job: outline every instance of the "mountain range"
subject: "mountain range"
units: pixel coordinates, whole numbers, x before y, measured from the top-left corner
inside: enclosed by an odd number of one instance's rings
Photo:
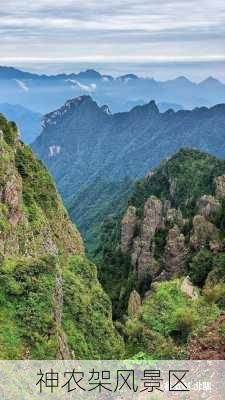
[[[100,107],[89,97],[80,97],[68,102],[59,110],[46,116],[44,120],[44,130],[33,146],[41,145],[46,162],[52,160],[51,168],[60,176],[70,180],[70,192],[79,197],[85,216],[85,205],[97,205],[92,224],[104,213],[104,220],[99,229],[99,236],[93,257],[97,266],[86,257],[81,235],[70,219],[47,169],[34,155],[29,147],[19,140],[16,124],[0,116],[0,296],[1,307],[0,330],[0,359],[7,359],[174,359],[224,359],[225,327],[225,160],[195,149],[183,148],[153,166],[150,161],[159,148],[150,145],[157,137],[170,153],[185,143],[211,146],[214,151],[222,155],[224,124],[224,105],[187,111],[160,113],[154,101],[135,108],[128,113],[111,114],[107,106]],[[135,177],[142,175],[150,162],[151,168],[135,183],[132,177],[125,177],[136,171]],[[88,170],[83,182],[83,193],[78,190],[86,165]],[[108,215],[112,209],[115,215]]]
[[[94,70],[89,70],[77,73],[50,75],[40,75],[33,73],[23,71],[10,67],[1,66],[0,69],[0,80],[1,84],[0,103],[10,103],[13,97],[13,102],[40,113],[44,114],[60,106],[64,102],[70,98],[86,94],[90,94],[100,105],[108,104],[112,112],[116,112],[127,111],[134,106],[146,103],[150,98],[154,98],[157,103],[167,103],[169,108],[177,107],[187,109],[191,109],[195,107],[205,106],[210,107],[216,104],[225,102],[225,85],[213,77],[208,78],[199,83],[193,82],[183,76],[177,78],[172,80],[162,81],[158,81],[152,78],[146,78],[140,77],[134,74],[128,74],[117,77],[102,74]]]
[[[100,187],[102,182],[116,182],[127,177],[133,178],[142,177],[153,167],[159,164],[161,160],[169,157],[182,147],[197,148],[223,158],[225,154],[225,104],[217,105],[211,108],[201,107],[191,111],[183,110],[176,112],[170,110],[161,114],[154,100],[142,106],[137,106],[128,112],[112,114],[108,106],[100,106],[89,96],[82,96],[66,102],[61,108],[45,116],[43,120],[43,131],[32,146],[39,158],[43,160],[55,178],[66,205],[70,209],[75,221],[77,216],[83,234],[86,229],[82,224],[84,212],[86,217],[85,226],[91,227],[88,215],[92,219],[93,215],[91,209],[96,213],[95,202],[97,198],[94,186]],[[87,207],[90,195],[84,197],[84,193],[94,193],[91,204]],[[115,196],[117,185],[113,185]],[[101,186],[106,193],[105,183]],[[100,217],[96,215],[92,222]],[[90,215],[86,210],[90,208]],[[93,185],[97,180],[97,184]]]

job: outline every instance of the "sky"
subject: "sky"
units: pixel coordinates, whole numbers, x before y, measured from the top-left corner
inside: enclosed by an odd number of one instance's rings
[[[54,72],[69,72],[92,67],[108,73],[132,72],[144,76],[152,76],[164,79],[180,75],[184,75],[195,80],[200,80],[210,75],[225,80],[225,5],[224,0],[100,0],[40,0],[36,1],[20,0],[0,0],[0,64],[17,66],[26,69],[49,73]]]

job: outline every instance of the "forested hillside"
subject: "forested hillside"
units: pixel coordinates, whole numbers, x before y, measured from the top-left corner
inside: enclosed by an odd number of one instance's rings
[[[190,341],[196,336],[201,343],[201,332],[208,329],[207,336],[210,331],[209,326],[224,312],[225,276],[225,162],[207,154],[194,150],[182,149],[174,156],[147,174],[145,179],[138,182],[129,202],[129,206],[121,215],[108,218],[103,225],[100,246],[95,255],[99,268],[100,280],[113,301],[113,314],[120,332],[124,335],[129,356],[143,351],[146,356],[159,358],[188,357]],[[222,318],[218,324],[222,341],[224,325]],[[217,357],[224,358],[222,347],[217,353]]]

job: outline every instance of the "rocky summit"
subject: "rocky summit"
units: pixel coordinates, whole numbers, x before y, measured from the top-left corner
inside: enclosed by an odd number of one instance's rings
[[[83,242],[79,233],[70,220],[52,179],[41,161],[37,160],[30,149],[19,140],[16,125],[8,121],[0,114],[0,300],[1,306],[0,329],[0,359],[35,359],[104,358],[108,359],[121,357],[123,353],[123,343],[112,324],[110,300],[104,292],[97,279],[96,266],[85,257]]]
[[[128,177],[133,178],[143,177],[151,168],[156,167],[161,160],[171,156],[182,147],[197,148],[204,151],[209,151],[216,156],[223,157],[225,144],[225,105],[218,105],[211,108],[202,107],[189,111],[182,110],[177,112],[171,110],[161,113],[154,101],[140,106],[136,106],[128,112],[112,114],[107,106],[101,107],[89,96],[82,96],[68,101],[59,109],[46,115],[43,120],[43,131],[32,147],[34,151],[43,162],[47,165],[54,177],[66,205],[69,209],[72,217],[78,224],[83,234],[88,237],[89,242],[93,241],[94,236],[93,227],[97,221],[102,221],[101,215],[106,213],[103,206],[103,212],[98,213],[99,207],[97,203],[100,193],[105,193],[114,182],[113,191],[115,195],[120,191],[120,185],[114,184]],[[108,196],[102,199],[102,204],[106,205],[108,201]],[[91,204],[87,202],[93,192]],[[114,205],[122,206],[118,202],[114,201]],[[113,210],[109,206],[108,213]]]

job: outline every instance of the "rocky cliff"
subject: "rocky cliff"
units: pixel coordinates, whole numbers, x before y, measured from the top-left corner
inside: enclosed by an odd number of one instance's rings
[[[71,215],[90,241],[90,230],[102,220],[106,203],[110,204],[107,211],[113,212],[118,202],[121,185],[115,183],[127,177],[136,178],[143,177],[151,168],[155,168],[161,160],[172,155],[182,147],[186,146],[204,151],[210,150],[213,154],[220,157],[224,157],[225,131],[225,105],[221,104],[209,109],[205,107],[195,109],[191,111],[183,110],[176,112],[172,110],[161,113],[154,101],[135,107],[128,112],[113,114],[108,112],[107,107],[101,107],[89,96],[80,96],[80,97],[67,101],[62,107],[45,116],[43,122],[43,131],[32,146],[36,154],[47,165],[54,177],[66,205],[69,209]],[[109,194],[114,181],[113,192],[115,201],[111,205]],[[103,213],[99,202],[99,195],[103,206]],[[93,243],[95,239],[94,233],[91,238]],[[124,196],[127,190],[124,183]],[[171,191],[176,190],[171,184]],[[91,204],[86,200],[91,197]]]
[[[19,141],[16,126],[0,115],[0,293],[1,312],[0,325],[0,357],[13,359],[92,358],[112,358],[121,356],[123,349],[122,341],[114,329],[111,318],[111,303],[98,282],[95,265],[88,261],[85,256],[83,243],[79,233],[70,220],[52,179],[41,162],[36,159],[29,148]]]
[[[133,270],[141,280],[142,275],[150,275],[152,280],[158,280],[167,279],[184,274],[189,259],[197,252],[208,249],[213,255],[224,251],[223,234],[218,223],[218,217],[223,211],[223,202],[225,198],[224,179],[225,175],[217,176],[219,172],[224,173],[225,163],[198,151],[182,150],[161,167],[147,175],[144,181],[139,183],[128,208],[121,222],[121,249],[123,253],[130,253]],[[192,186],[187,182],[193,178]],[[206,186],[204,190],[204,180]]]
[[[127,350],[129,355],[143,351],[151,357],[188,357],[187,343],[194,334],[198,338],[202,330],[209,330],[209,328],[224,310],[225,278],[224,268],[225,262],[225,162],[207,154],[194,150],[182,149],[174,156],[146,175],[145,179],[137,183],[134,193],[130,198],[128,207],[121,216],[105,223],[104,230],[103,243],[98,255],[102,282],[112,299],[115,319],[125,322],[125,335],[127,343]],[[114,276],[113,286],[109,278]],[[117,279],[120,283],[117,287],[114,283]],[[109,236],[106,241],[106,231]]]

